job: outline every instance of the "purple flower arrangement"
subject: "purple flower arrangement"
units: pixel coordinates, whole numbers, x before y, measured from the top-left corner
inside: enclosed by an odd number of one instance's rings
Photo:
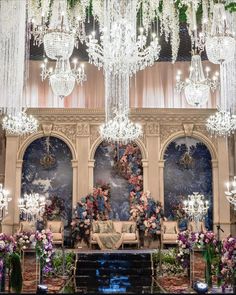
[[[233,285],[236,278],[236,237],[232,237],[230,236],[223,240],[222,249],[222,256],[221,260],[222,264],[222,268],[221,273],[225,286],[229,285]]]
[[[65,209],[64,200],[63,200],[57,196],[51,196],[50,198],[46,200],[45,208],[44,213],[43,215],[46,220],[53,220],[60,219],[65,217]]]

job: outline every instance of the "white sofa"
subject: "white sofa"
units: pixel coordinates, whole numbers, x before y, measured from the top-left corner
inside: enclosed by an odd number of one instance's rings
[[[122,249],[123,249],[125,244],[137,244],[138,249],[140,245],[139,242],[139,233],[137,227],[136,222],[130,221],[112,221],[114,229],[114,231],[118,233],[122,233],[123,235]],[[95,233],[99,233],[99,222],[101,221],[93,221],[90,233],[90,247],[97,244],[96,238],[94,236]]]

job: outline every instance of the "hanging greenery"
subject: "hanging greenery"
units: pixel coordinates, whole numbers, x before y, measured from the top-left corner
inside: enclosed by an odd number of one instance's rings
[[[11,270],[10,281],[11,286],[12,290],[16,293],[21,293],[23,281],[22,274],[20,257],[19,254],[15,253],[12,253],[10,259]]]

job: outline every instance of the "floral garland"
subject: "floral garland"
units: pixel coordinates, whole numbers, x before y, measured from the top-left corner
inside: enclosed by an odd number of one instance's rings
[[[234,285],[236,281],[236,237],[232,237],[230,236],[223,240],[222,255],[221,261],[222,263],[222,267],[221,274],[224,282],[224,286],[230,285]]]
[[[56,219],[65,217],[65,209],[64,200],[63,200],[57,196],[53,196],[46,200],[45,208],[43,216],[46,220],[54,220]]]
[[[74,217],[71,224],[72,228],[72,237],[74,242],[83,240],[88,243],[89,236],[92,220],[105,220],[109,219],[110,205],[110,188],[108,184],[104,184],[104,185],[93,188],[93,193],[89,194],[85,197],[81,198],[81,200],[76,205],[74,213]]]

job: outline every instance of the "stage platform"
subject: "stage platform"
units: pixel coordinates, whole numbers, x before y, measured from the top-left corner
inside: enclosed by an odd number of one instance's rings
[[[76,293],[87,294],[135,294],[140,293],[145,294],[158,294],[163,293],[163,289],[158,284],[155,278],[152,255],[155,251],[153,250],[145,250],[141,249],[133,250],[109,250],[105,251],[97,250],[91,250],[75,249],[76,257],[76,268],[74,280]]]

